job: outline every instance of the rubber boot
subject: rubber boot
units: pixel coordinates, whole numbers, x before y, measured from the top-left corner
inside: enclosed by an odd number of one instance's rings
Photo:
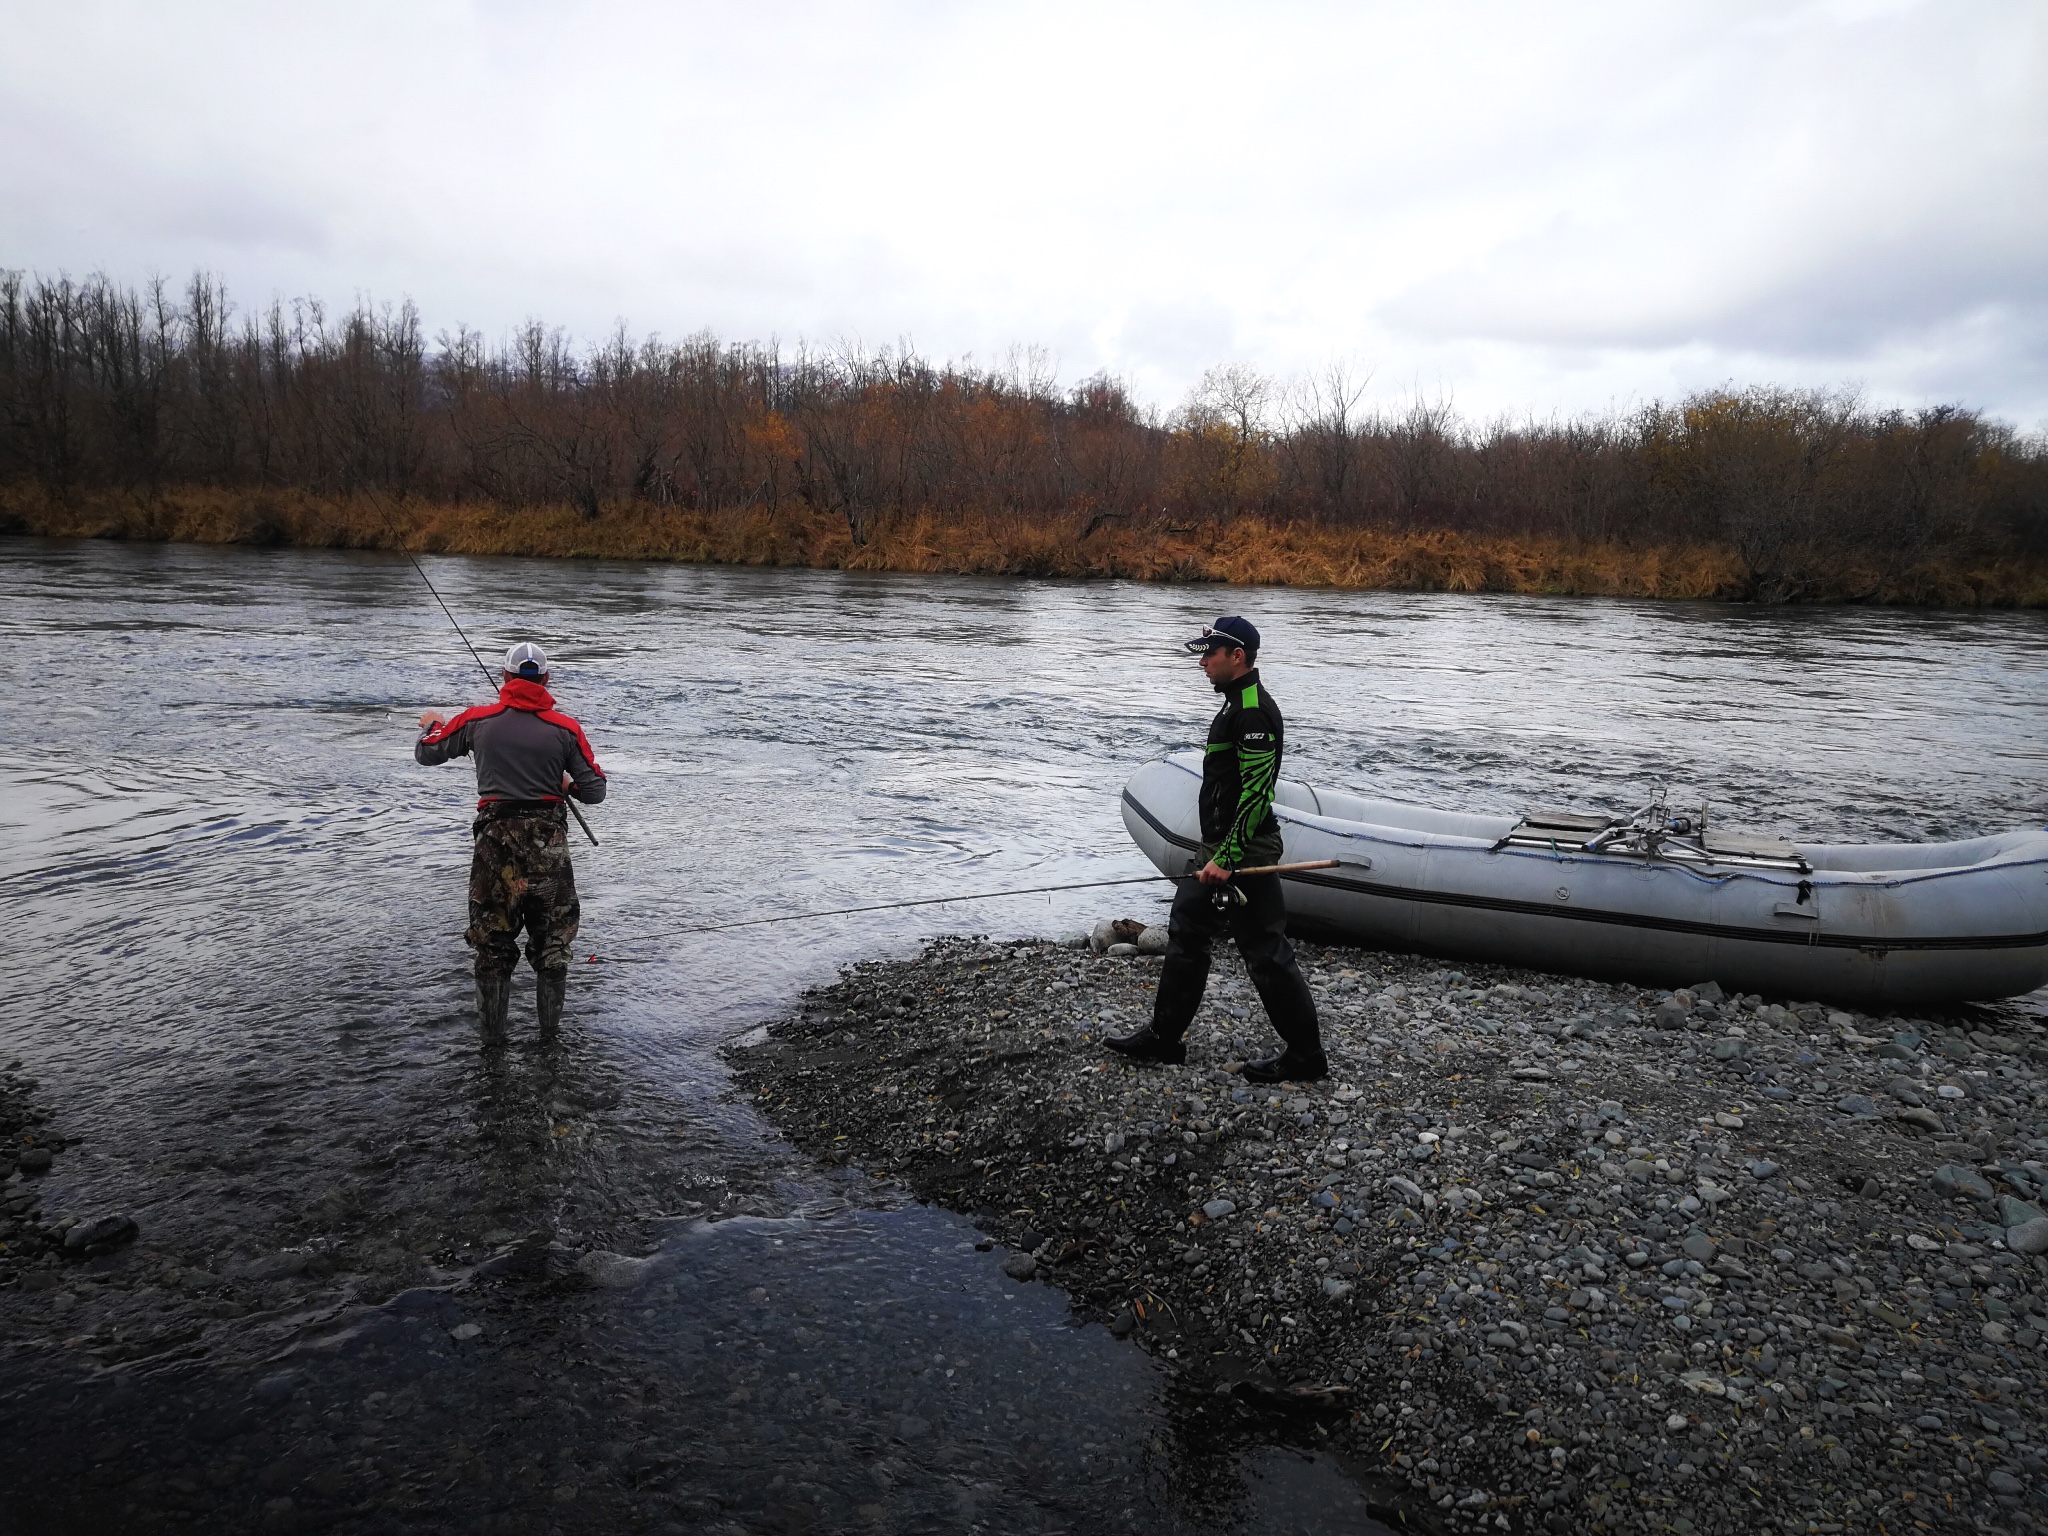
[[[1311,1082],[1320,1080],[1328,1075],[1328,1066],[1316,1020],[1312,1013],[1306,1019],[1289,1015],[1287,1028],[1281,1031],[1285,1049],[1276,1056],[1248,1062],[1243,1069],[1242,1076],[1248,1082],[1270,1084],[1290,1081]]]
[[[1167,1039],[1148,1024],[1127,1036],[1106,1038],[1101,1042],[1104,1048],[1140,1063],[1164,1065],[1183,1065],[1187,1059],[1184,1041]]]
[[[537,972],[536,999],[540,1031],[542,1039],[553,1039],[558,1031],[565,1001],[567,969],[545,969]]]
[[[476,974],[477,1000],[483,1038],[487,1045],[502,1043],[505,1037],[509,1001],[510,977],[502,973],[479,970]]]
[[[1311,1082],[1320,1080],[1328,1075],[1327,1061],[1320,1055],[1306,1055],[1290,1048],[1277,1056],[1246,1063],[1241,1074],[1247,1082],[1266,1084],[1286,1082]]]

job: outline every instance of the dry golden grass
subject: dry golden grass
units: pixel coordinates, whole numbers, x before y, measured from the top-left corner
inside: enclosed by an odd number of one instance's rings
[[[620,503],[591,521],[567,506],[508,509],[485,503],[395,503],[379,496],[320,498],[289,490],[172,490],[150,498],[107,492],[54,498],[34,487],[0,488],[0,531],[48,536],[401,550],[424,553],[625,559],[854,570],[1279,585],[1332,588],[1708,599],[1738,596],[1742,573],[1731,551],[1713,548],[1567,544],[1556,540],[1328,527],[1243,517],[1189,530],[1116,518],[1087,535],[1084,516],[903,514],[882,520],[856,545],[843,519],[796,507],[698,512]],[[1891,577],[1845,565],[1824,583],[1824,600],[1968,606],[2048,606],[2048,566],[2021,563],[1993,568],[1930,564]]]

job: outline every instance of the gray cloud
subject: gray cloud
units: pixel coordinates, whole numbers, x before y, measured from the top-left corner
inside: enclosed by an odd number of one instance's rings
[[[1360,359],[1384,389],[1448,389],[1475,412],[1576,410],[1723,381],[1858,382],[1877,400],[1963,399],[2037,426],[2048,409],[2048,21],[2028,2],[1727,4],[1686,9],[1607,4],[1149,6],[781,5],[314,3],[288,8],[203,0],[175,8],[84,2],[13,10],[0,70],[0,264],[142,277],[207,265],[252,304],[278,293],[413,295],[434,328],[465,322],[496,333],[536,314],[593,337],[623,317],[642,329],[749,337],[912,338],[932,353],[999,359],[1016,343],[1049,347],[1069,379],[1107,367],[1169,406],[1210,363],[1237,359],[1288,374],[1340,355]]]

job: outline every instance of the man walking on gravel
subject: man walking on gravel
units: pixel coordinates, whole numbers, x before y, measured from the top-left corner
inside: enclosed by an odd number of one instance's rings
[[[462,755],[474,756],[479,794],[465,939],[474,952],[478,1004],[486,1044],[501,1043],[505,1033],[511,977],[519,955],[518,933],[525,928],[527,957],[537,975],[537,1009],[542,1038],[552,1038],[559,1026],[580,912],[568,844],[566,795],[591,805],[604,800],[607,781],[577,720],[558,711],[548,690],[549,664],[540,646],[524,642],[507,651],[499,700],[447,719],[432,710],[419,717],[424,733],[415,745],[415,761],[430,767]]]
[[[1225,702],[1209,728],[1199,800],[1203,863],[1192,879],[1182,881],[1172,904],[1167,947],[1151,1023],[1131,1035],[1104,1041],[1105,1047],[1138,1061],[1179,1065],[1187,1057],[1183,1039],[1207,988],[1212,939],[1227,928],[1285,1049],[1279,1055],[1246,1064],[1243,1075],[1252,1082],[1314,1081],[1328,1073],[1314,1003],[1287,936],[1284,896],[1278,874],[1238,874],[1239,869],[1277,864],[1282,858],[1282,836],[1272,806],[1282,756],[1284,728],[1280,710],[1255,670],[1260,636],[1249,620],[1226,616],[1185,644]]]

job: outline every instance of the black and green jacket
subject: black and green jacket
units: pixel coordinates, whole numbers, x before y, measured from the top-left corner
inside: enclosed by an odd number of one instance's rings
[[[1202,838],[1218,867],[1229,870],[1243,866],[1252,840],[1278,839],[1281,829],[1271,810],[1281,763],[1284,727],[1279,707],[1263,687],[1256,668],[1223,688],[1226,702],[1213,721],[1208,734],[1199,801]]]

